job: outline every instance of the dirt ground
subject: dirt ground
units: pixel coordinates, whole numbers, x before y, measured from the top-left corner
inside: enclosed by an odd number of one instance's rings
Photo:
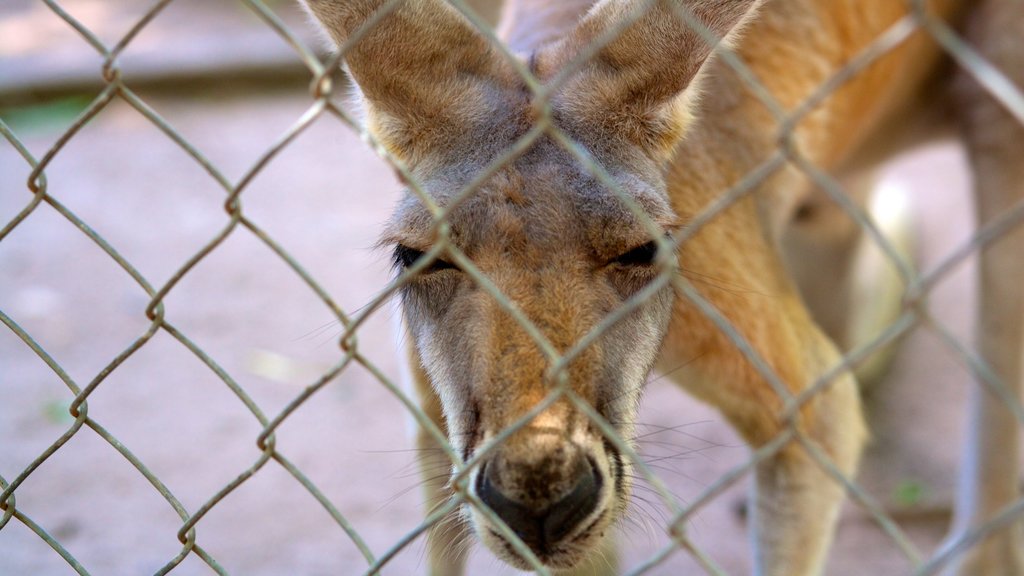
[[[117,100],[70,140],[46,171],[49,192],[94,229],[154,287],[159,287],[229,225],[224,191],[193,159],[129,105]],[[341,329],[324,302],[251,231],[238,227],[174,286],[165,300],[165,318],[229,375],[270,419],[342,357],[336,341]],[[373,298],[389,278],[387,256],[372,247],[400,187],[387,168],[348,128],[329,116],[314,123],[265,167],[241,195],[243,213],[301,264],[344,311],[355,312]],[[88,400],[88,414],[159,478],[191,514],[259,460],[259,421],[206,363],[162,330],[100,383]],[[148,329],[146,292],[91,240],[49,206],[41,205],[0,244],[0,310],[19,324],[83,387]],[[367,368],[352,365],[287,418],[276,434],[277,450],[298,467],[356,528],[374,554],[381,555],[422,520],[409,413]],[[891,373],[867,398],[875,437],[859,482],[891,511],[924,555],[932,551],[943,536],[959,452],[965,391],[971,382],[962,362],[928,330],[918,329],[903,342]],[[51,534],[94,575],[152,574],[179,553],[180,518],[145,478],[93,430],[83,427],[17,489],[17,508]],[[270,461],[213,507],[197,525],[197,543],[233,575],[360,574],[367,562],[327,511],[278,462]],[[272,91],[262,88],[143,94],[147,102],[213,163],[229,182],[237,182],[312,103],[302,82],[293,82]],[[643,405],[640,449],[683,503],[694,501],[709,484],[748,458],[747,450],[718,415],[654,376]],[[0,329],[0,474],[8,483],[74,424],[66,409],[73,396],[56,375],[10,330]],[[882,185],[908,190],[918,226],[918,267],[927,271],[969,235],[971,215],[961,153],[945,143],[904,158],[886,170]],[[843,576],[907,574],[911,563],[865,514],[852,504],[844,516],[827,574]],[[701,510],[687,527],[694,541],[729,574],[749,573],[746,525],[741,513],[747,488],[745,480]],[[22,523],[14,519],[0,531],[0,575],[71,575],[73,569]],[[640,487],[623,539],[623,566],[634,567],[668,544],[656,496]],[[928,302],[935,317],[968,343],[973,296],[969,264],[941,283]],[[359,332],[359,350],[390,380],[400,381],[396,312],[385,306]],[[0,140],[0,226],[30,201],[25,185],[30,169],[11,147]],[[59,108],[41,120],[8,120],[31,152],[40,158],[71,121]],[[422,539],[417,539],[385,567],[385,575],[424,572]],[[652,574],[702,574],[693,559],[678,551]],[[472,555],[468,574],[514,574],[483,550]],[[214,573],[192,554],[172,573],[185,575]]]

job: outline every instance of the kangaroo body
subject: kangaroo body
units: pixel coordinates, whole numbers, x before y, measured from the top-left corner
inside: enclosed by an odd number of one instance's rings
[[[461,572],[459,547],[470,527],[495,554],[515,566],[591,573],[614,548],[606,534],[628,501],[630,461],[581,406],[586,403],[624,438],[630,438],[642,383],[655,363],[690,392],[716,406],[754,449],[786,439],[756,466],[755,565],[759,575],[806,576],[821,574],[844,490],[834,473],[853,476],[866,437],[854,375],[839,367],[840,351],[868,339],[854,327],[863,310],[847,299],[846,273],[859,246],[871,242],[823,189],[842,183],[856,199],[873,165],[900,150],[958,125],[975,166],[979,217],[983,223],[1024,201],[1024,129],[1005,106],[956,68],[920,22],[956,29],[1018,88],[1024,83],[1024,3],[1016,0],[933,0],[915,19],[904,2],[892,0],[711,0],[507,1],[498,32],[548,93],[544,114],[516,68],[454,10],[432,0],[409,0],[363,34],[344,56],[367,106],[370,130],[446,213],[447,233],[413,193],[401,203],[385,235],[403,277],[402,302],[411,337],[410,360],[424,409],[472,469],[456,473],[454,489],[473,505],[429,538],[431,570],[439,575]],[[972,402],[973,431],[954,533],[962,536],[1017,500],[1018,423],[1006,406],[979,387]],[[1024,270],[1017,258],[1024,245],[1020,228],[984,248],[978,349],[1012,395],[1020,398]],[[1024,574],[1020,521],[987,535],[953,566],[962,576]],[[340,46],[385,2],[306,0]],[[639,219],[566,144],[583,148],[647,217]],[[685,22],[684,12],[729,44],[746,68],[740,72]],[[453,463],[441,453],[425,460],[428,491],[441,499],[453,489],[435,470]],[[762,172],[732,204],[715,208],[723,194]],[[659,256],[663,232],[680,239],[673,257]],[[459,192],[487,169],[492,174],[467,196]],[[628,311],[607,327],[601,321],[625,305]],[[551,351],[569,356],[555,375]],[[680,280],[663,284],[669,259]],[[521,146],[543,121],[551,127]],[[436,448],[436,440],[424,432],[421,447]],[[512,307],[491,296],[494,288],[507,297]],[[489,164],[504,155],[508,162],[492,171]],[[815,394],[793,405],[813,385]]]

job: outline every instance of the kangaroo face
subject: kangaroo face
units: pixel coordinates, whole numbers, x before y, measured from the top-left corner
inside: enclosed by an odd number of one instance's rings
[[[485,290],[448,250],[400,288],[404,312],[420,363],[442,404],[450,443],[467,459],[544,403],[543,410],[488,451],[469,475],[469,497],[486,505],[549,567],[571,568],[591,550],[627,502],[628,464],[579,406],[564,395],[544,405],[555,383],[549,375],[553,360],[493,294],[495,288],[528,319],[557,356],[574,353],[556,377],[568,391],[607,420],[622,438],[630,439],[639,393],[666,331],[672,308],[672,290],[665,285],[606,327],[602,321],[670,268],[672,254],[657,256],[656,242],[678,224],[668,204],[661,172],[690,119],[694,81],[713,48],[680,18],[678,2],[600,1],[569,35],[522,58],[519,62],[545,90],[546,115],[515,65],[445,2],[416,0],[396,4],[377,0],[305,0],[339,47],[359,35],[345,54],[346,64],[362,95],[370,131],[439,205],[448,208],[449,241],[492,286]],[[401,203],[384,237],[399,268],[412,265],[437,242],[437,223],[415,195],[409,194]],[[713,0],[687,4],[690,15],[721,38],[747,13],[754,0]],[[531,567],[477,508],[465,507],[480,538],[500,557],[521,568]],[[559,143],[567,140],[596,159],[653,225],[648,226]],[[543,134],[467,198],[454,203],[461,190],[494,161],[516,147],[539,122],[547,123]],[[604,42],[583,64],[574,60],[596,42]],[[601,325],[600,333],[581,351],[573,348]]]
[[[543,141],[457,207],[450,217],[451,241],[492,284],[527,317],[560,355],[570,350],[624,302],[648,285],[662,270],[652,234],[616,196],[582,171],[567,153]],[[541,403],[556,384],[547,376],[551,364],[538,344],[495,298],[447,256],[441,256],[403,287],[401,293],[404,315],[422,365],[442,402],[451,444],[466,459]],[[629,464],[584,413],[564,398],[553,403],[488,454],[470,476],[469,490],[487,505],[550,567],[571,567],[590,549],[627,504]],[[624,438],[630,438],[639,396],[669,322],[673,291],[666,286],[608,328],[566,366],[567,387],[594,408]],[[410,195],[402,202],[385,237],[393,247],[398,267],[411,266],[433,244],[433,221],[418,199]],[[665,232],[676,222],[659,184],[622,171],[615,176],[623,188]],[[469,507],[465,509],[482,541],[500,557],[521,568],[529,567],[483,515]],[[443,207],[465,183],[446,175],[472,172],[441,167],[430,191]]]

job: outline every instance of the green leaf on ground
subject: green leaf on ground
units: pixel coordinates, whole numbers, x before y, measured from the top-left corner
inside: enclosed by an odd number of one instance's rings
[[[923,483],[913,480],[907,480],[898,484],[893,491],[893,499],[900,507],[911,507],[921,504],[927,493],[927,488]]]
[[[43,411],[45,418],[50,422],[54,424],[69,424],[75,420],[69,412],[70,402],[62,400],[52,400],[44,404]]]

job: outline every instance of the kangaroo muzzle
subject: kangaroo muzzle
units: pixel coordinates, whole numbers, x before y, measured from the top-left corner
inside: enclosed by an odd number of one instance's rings
[[[555,546],[575,532],[598,506],[604,478],[594,461],[586,456],[580,448],[568,443],[565,448],[527,461],[512,459],[500,453],[483,467],[477,481],[477,494],[536,554],[545,555]]]
[[[476,490],[479,497],[493,511],[539,556],[546,556],[558,545],[578,531],[599,506],[604,476],[594,460],[586,455],[583,449],[565,439],[563,444],[551,451],[501,450],[485,464],[477,478]]]

